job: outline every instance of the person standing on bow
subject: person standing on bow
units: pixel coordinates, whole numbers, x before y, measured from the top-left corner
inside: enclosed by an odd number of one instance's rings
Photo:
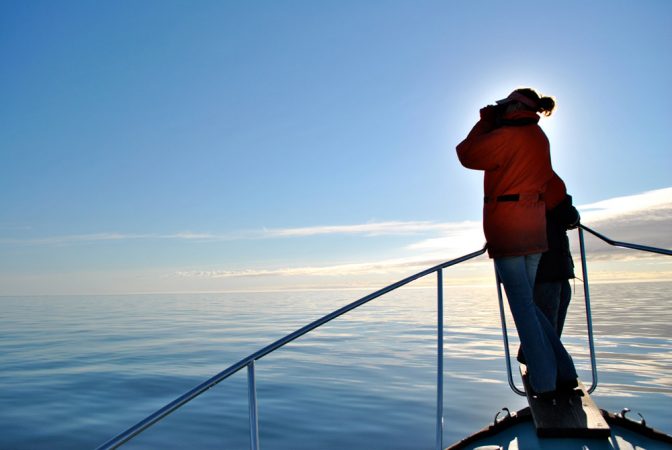
[[[580,220],[580,215],[572,203],[572,197],[567,194],[565,184],[561,178],[555,174],[547,184],[544,198],[546,205],[546,230],[548,246],[548,250],[542,254],[537,271],[533,295],[535,303],[545,316],[556,331],[557,335],[561,337],[571,297],[571,288],[569,280],[575,278],[573,261],[571,255],[567,230],[576,227]],[[517,359],[522,365],[526,363],[522,350],[518,349]]]
[[[542,97],[533,89],[523,88],[513,91],[507,98],[480,109],[480,119],[468,135],[457,147],[458,159],[467,168],[484,171],[484,199],[483,226],[490,257],[494,259],[497,274],[504,287],[520,340],[528,371],[528,379],[535,394],[542,396],[551,395],[558,389],[575,385],[577,376],[572,359],[560,341],[555,330],[534,302],[533,293],[539,260],[548,247],[546,232],[546,205],[543,199],[547,184],[554,176],[550,156],[550,145],[547,137],[539,125],[539,113],[549,116],[555,107],[555,101],[550,97]]]
[[[561,337],[571,297],[571,288],[569,280],[575,278],[574,268],[567,231],[579,225],[580,215],[572,203],[572,196],[567,194],[565,184],[561,178],[555,175],[548,183],[545,195],[546,210],[546,229],[548,245],[548,250],[542,254],[537,272],[534,290],[534,300],[556,331],[557,335]]]

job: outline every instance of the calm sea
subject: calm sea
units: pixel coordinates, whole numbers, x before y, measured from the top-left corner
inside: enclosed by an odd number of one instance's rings
[[[353,290],[267,293],[164,295],[13,297],[0,298],[0,449],[90,449],[99,445],[198,384],[265,345],[319,317],[368,293]],[[257,362],[261,444],[263,449],[433,449],[435,440],[436,290],[409,287],[388,295],[342,317]],[[602,409],[619,412],[624,406],[642,414],[649,425],[672,434],[672,283],[591,285],[593,314],[600,383],[593,397]],[[507,384],[495,288],[445,287],[445,445],[489,424],[502,406],[515,410],[525,407],[524,399],[512,393]],[[246,374],[243,370],[190,403],[128,444],[125,448],[249,449]],[[578,281],[564,340],[574,356],[585,384],[591,383],[581,285]]]

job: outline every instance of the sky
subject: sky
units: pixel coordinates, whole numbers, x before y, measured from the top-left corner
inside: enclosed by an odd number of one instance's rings
[[[505,96],[516,87],[530,86],[557,99],[557,111],[539,122],[550,138],[553,166],[566,183],[585,224],[615,239],[672,248],[672,144],[668,126],[672,121],[672,3],[668,1],[374,1],[114,1],[0,1],[0,295],[90,294],[380,287],[423,268],[481,248],[482,173],[461,167],[454,149],[477,120],[479,108]],[[614,251],[591,240],[596,280],[672,279],[672,266],[667,259]],[[485,257],[446,274],[447,283],[492,282],[492,263]]]

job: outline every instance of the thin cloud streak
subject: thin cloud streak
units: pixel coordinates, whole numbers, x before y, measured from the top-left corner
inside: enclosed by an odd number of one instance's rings
[[[441,230],[442,234],[438,237],[433,237],[408,245],[405,249],[409,251],[436,252],[443,254],[450,253],[468,252],[483,246],[485,241],[480,221],[464,221],[464,222],[444,224]]]
[[[268,269],[248,269],[234,270],[178,271],[176,275],[186,278],[198,278],[202,279],[221,278],[264,277],[271,276],[276,277],[292,277],[301,276],[305,277],[320,276],[329,276],[333,277],[359,275],[383,275],[416,269],[420,270],[446,262],[449,258],[442,259],[434,258],[418,257],[416,258],[400,258],[374,262],[317,266],[292,267]]]
[[[281,229],[272,229],[264,230],[265,237],[302,237],[322,235],[361,235],[370,236],[393,235],[403,235],[425,233],[435,231],[442,231],[455,226],[455,224],[447,223],[440,223],[425,221],[388,221],[386,222],[371,222],[363,224],[347,225],[306,227]]]
[[[143,240],[171,239],[174,240],[206,240],[215,238],[215,235],[204,233],[198,233],[184,232],[172,234],[131,234],[108,232],[110,233],[96,233],[76,235],[53,236],[32,238],[4,238],[0,239],[0,244],[37,245],[63,245],[83,243],[88,243],[112,241]]]
[[[39,245],[61,245],[113,241],[136,240],[180,240],[209,242],[220,241],[253,240],[287,238],[295,238],[332,235],[360,235],[368,237],[409,235],[451,230],[462,226],[461,224],[441,223],[426,221],[389,221],[385,222],[371,222],[364,224],[287,228],[252,230],[219,234],[203,232],[192,232],[188,231],[170,234],[158,234],[154,233],[134,234],[111,232],[29,238],[0,238],[0,244]]]

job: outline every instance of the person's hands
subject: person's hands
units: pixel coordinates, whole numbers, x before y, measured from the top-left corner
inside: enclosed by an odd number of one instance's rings
[[[571,206],[571,220],[569,224],[567,225],[567,229],[572,230],[577,228],[580,224],[580,215],[578,211],[574,206]]]
[[[495,129],[496,127],[498,116],[498,108],[494,105],[489,105],[480,109],[480,119],[479,123],[483,132],[489,132]]]
[[[489,122],[493,122],[496,120],[497,116],[497,107],[494,105],[488,105],[480,109],[480,116],[481,120],[487,121]]]

